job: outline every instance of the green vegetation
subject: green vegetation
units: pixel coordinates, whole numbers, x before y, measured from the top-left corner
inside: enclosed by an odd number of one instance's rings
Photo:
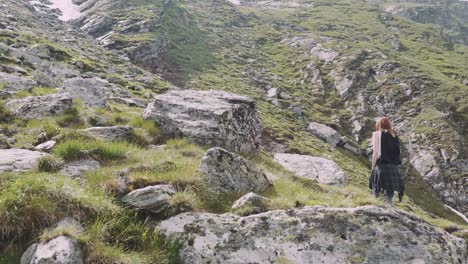
[[[47,156],[40,158],[38,161],[38,170],[41,172],[51,172],[51,173],[59,171],[62,167],[64,163],[65,162],[61,159],[53,156]]]
[[[41,96],[51,94],[53,94],[57,92],[57,89],[53,88],[45,87],[35,87],[27,90],[23,90],[15,94],[15,97],[18,98],[22,98],[30,96]]]
[[[123,159],[127,157],[128,152],[135,148],[127,143],[121,142],[108,142],[93,140],[70,140],[59,144],[54,148],[53,153],[58,156],[62,158],[66,161],[71,161],[91,157],[98,160],[102,162],[109,162],[115,160]]]

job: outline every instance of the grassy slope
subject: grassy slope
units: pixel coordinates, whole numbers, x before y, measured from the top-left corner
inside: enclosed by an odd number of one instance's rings
[[[383,205],[382,201],[371,196],[367,190],[368,162],[345,151],[335,149],[305,131],[306,120],[314,120],[332,124],[331,115],[351,116],[333,90],[328,90],[322,97],[310,85],[297,82],[299,71],[310,61],[299,51],[278,43],[288,34],[300,34],[280,24],[296,24],[307,30],[338,39],[329,45],[347,54],[354,54],[365,47],[381,50],[402,63],[409,74],[419,74],[435,83],[421,104],[451,104],[457,107],[460,114],[466,112],[466,103],[455,89],[466,93],[466,88],[449,77],[453,75],[465,76],[467,67],[461,62],[466,61],[465,47],[457,46],[454,52],[444,49],[442,40],[430,35],[429,39],[421,37],[428,28],[423,25],[408,24],[405,20],[397,19],[394,23],[400,28],[399,39],[408,48],[400,53],[391,49],[382,37],[387,33],[388,27],[379,22],[377,10],[343,3],[339,8],[325,4],[311,10],[305,9],[297,13],[242,8],[238,11],[225,3],[214,7],[207,1],[194,1],[179,4],[174,1],[167,14],[187,13],[187,20],[166,18],[167,22],[161,31],[179,27],[172,37],[175,43],[188,37],[189,41],[174,47],[169,55],[177,64],[185,86],[200,89],[220,89],[249,95],[257,99],[266,134],[282,144],[290,151],[330,158],[345,170],[350,179],[350,185],[343,190],[298,179],[275,164],[266,153],[249,158],[262,168],[276,175],[275,186],[262,194],[272,199],[271,208],[289,208],[299,205],[352,206],[371,204]],[[125,210],[117,198],[118,183],[116,176],[122,169],[134,168],[128,176],[130,180],[129,190],[150,184],[171,182],[181,191],[170,204],[173,213],[188,209],[216,212],[226,212],[237,195],[213,201],[213,197],[206,197],[195,172],[205,148],[195,146],[184,140],[170,140],[162,152],[141,148],[158,135],[157,127],[139,117],[141,110],[115,105],[91,111],[77,104],[77,112],[46,120],[15,120],[3,125],[3,131],[12,130],[17,140],[17,148],[32,143],[40,131],[47,131],[52,135],[61,135],[61,142],[54,154],[65,159],[73,158],[77,148],[86,149],[86,144],[75,144],[81,138],[73,130],[90,126],[97,113],[108,125],[128,124],[139,128],[139,140],[115,144],[99,143],[104,150],[94,155],[106,166],[96,171],[87,173],[82,180],[72,180],[52,173],[34,172],[20,175],[0,174],[0,222],[6,225],[23,227],[27,232],[19,238],[5,232],[0,235],[0,245],[6,253],[19,256],[29,241],[40,239],[45,240],[60,234],[75,236],[86,248],[91,263],[164,263],[177,261],[174,257],[175,248],[158,238],[145,215]],[[445,209],[426,184],[416,177],[417,181],[407,183],[409,196],[398,208],[416,213],[431,223],[452,230],[467,228],[455,215]],[[295,99],[285,100],[285,104],[300,104],[305,116],[303,120],[289,110],[277,108],[265,100],[262,92],[244,72],[250,67],[258,73],[262,68],[265,76],[273,85],[289,92]],[[62,230],[54,234],[43,230],[44,226],[28,226],[21,216],[28,216],[40,209],[36,223],[53,223],[70,209],[85,223],[86,234],[77,234],[72,230]],[[50,92],[46,89],[33,89],[31,94]],[[333,30],[321,31],[321,26],[330,24]],[[347,128],[339,128],[343,134],[348,132]],[[430,48],[427,43],[440,43]],[[20,193],[27,194],[21,199],[17,199]],[[188,24],[191,30],[182,30]]]

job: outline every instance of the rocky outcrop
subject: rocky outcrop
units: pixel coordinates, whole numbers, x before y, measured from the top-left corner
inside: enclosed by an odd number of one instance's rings
[[[297,176],[319,181],[318,182],[330,185],[344,186],[347,182],[346,176],[343,170],[334,162],[325,158],[308,156],[309,155],[289,154],[279,153],[274,156],[275,161],[282,165],[285,168],[295,173]]]
[[[145,119],[154,120],[159,124],[163,133],[171,135],[187,136],[192,141],[202,145],[219,146],[235,152],[252,152],[257,151],[260,147],[260,140],[262,132],[262,125],[256,110],[255,101],[247,97],[221,91],[212,91],[175,90],[164,94],[156,96],[153,102],[150,103],[144,112],[143,116]]]
[[[266,175],[251,162],[234,153],[229,152],[224,149],[216,147],[208,150],[202,160],[198,170],[202,176],[202,178],[208,188],[214,192],[223,193],[228,193],[232,192],[241,193],[256,192],[263,191],[271,185],[271,182]]]
[[[239,210],[244,208],[249,209],[250,213],[259,213],[267,211],[268,203],[269,203],[269,199],[259,195],[252,192],[249,193],[236,200],[231,208],[233,211]]]
[[[63,114],[67,110],[72,107],[72,97],[68,94],[56,94],[41,96],[34,96],[21,99],[10,100],[7,104],[7,106],[12,112],[15,116],[30,119],[56,115]]]
[[[38,85],[35,81],[28,78],[20,77],[15,75],[2,72],[0,72],[0,83],[4,86],[3,89],[5,91],[13,94],[17,92],[22,90],[26,90],[34,87]]]
[[[33,169],[37,164],[37,160],[42,157],[49,155],[42,152],[34,151],[23,149],[0,149],[0,172],[17,171],[25,171]]]
[[[139,209],[146,210],[153,213],[160,213],[166,209],[169,205],[170,200],[172,196],[176,193],[175,189],[170,185],[158,185],[154,186],[150,186],[140,189],[131,192],[123,197],[122,198],[123,202]]]
[[[83,131],[92,136],[99,139],[113,141],[122,141],[130,139],[134,132],[134,131],[133,127],[127,126],[113,126],[111,127],[93,127],[85,129]]]
[[[160,223],[159,232],[169,239],[177,240],[181,246],[179,255],[184,263],[325,263],[330,264],[353,263],[416,263],[437,264],[466,263],[467,250],[466,242],[430,225],[413,215],[397,210],[387,210],[379,207],[365,206],[366,207],[348,208],[306,207],[301,209],[272,211],[245,217],[240,217],[230,214],[218,215],[206,213],[186,213],[175,216]]]
[[[59,89],[59,93],[67,93],[71,95],[74,99],[80,99],[86,105],[92,107],[103,107],[106,105],[108,98],[132,98],[130,93],[116,85],[108,82],[108,81],[98,78],[84,78],[78,77],[65,80],[62,85]]]

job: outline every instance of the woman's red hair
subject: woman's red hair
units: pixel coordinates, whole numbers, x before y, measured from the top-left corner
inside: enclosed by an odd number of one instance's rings
[[[375,127],[376,131],[380,131],[382,129],[388,130],[389,132],[393,134],[394,132],[393,128],[392,127],[391,122],[385,117],[381,117],[376,123]]]

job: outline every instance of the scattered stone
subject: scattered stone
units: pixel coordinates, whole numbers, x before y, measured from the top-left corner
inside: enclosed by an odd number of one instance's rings
[[[96,170],[100,168],[101,167],[100,163],[92,159],[83,159],[85,160],[80,160],[71,162],[66,164],[65,165],[60,171],[61,174],[72,177],[80,177],[83,175],[88,171]]]
[[[171,198],[176,192],[171,185],[158,185],[154,186],[150,186],[140,189],[131,192],[123,197],[122,196],[122,201],[127,204],[128,204],[140,209],[146,210],[153,213],[160,213],[165,210],[168,206]]]
[[[306,207],[292,210],[279,210],[243,217],[227,214],[219,215],[215,214],[190,212],[181,214],[161,222],[159,232],[167,239],[178,241],[180,246],[179,255],[182,262],[199,264],[204,263],[312,263],[350,263],[351,258],[362,263],[413,263],[417,259],[425,263],[465,263],[468,252],[466,242],[438,228],[428,224],[414,215],[395,209],[385,209],[373,206],[364,206],[355,208]]]
[[[94,137],[104,140],[115,141],[123,141],[129,139],[133,135],[134,131],[133,127],[127,126],[114,126],[110,127],[93,127],[82,130]]]
[[[239,193],[258,192],[266,189],[272,184],[268,177],[251,162],[243,158],[239,155],[218,147],[215,147],[208,150],[202,160],[198,170],[201,174],[206,184],[212,191],[222,193],[238,192]]]
[[[47,152],[51,151],[56,144],[56,141],[51,140],[44,143],[40,144],[35,147],[36,150],[41,151]]]
[[[309,179],[316,180],[321,183],[330,185],[345,186],[347,182],[346,176],[343,170],[333,161],[324,158],[305,155],[293,154],[281,154],[279,153],[274,156],[275,161],[282,165],[285,168],[295,173],[297,176],[302,177]]]
[[[269,200],[269,199],[251,192],[241,197],[241,198],[235,201],[231,209],[234,210],[242,209],[247,207],[251,209],[250,213],[259,213],[267,211],[267,207]]]
[[[8,172],[13,171],[11,172],[25,171],[33,169],[37,164],[37,160],[42,157],[49,155],[43,152],[34,151],[23,149],[0,149],[0,172]]]
[[[262,129],[262,125],[255,107],[255,101],[247,97],[221,91],[213,91],[175,90],[161,95],[157,95],[152,103],[149,104],[143,115],[144,119],[155,120],[160,126],[163,133],[170,135],[182,135],[201,145],[218,146],[225,148],[230,151],[239,152],[255,152],[260,148]]]
[[[30,119],[39,118],[61,114],[72,107],[72,98],[67,94],[53,94],[51,95],[39,96],[35,96],[27,97],[23,99],[17,99],[8,101],[6,105],[12,112],[16,116],[25,118]]]
[[[78,243],[75,239],[65,236],[59,236],[47,241],[42,242],[31,245],[23,255],[21,259],[21,264],[80,264],[84,264],[84,256],[83,252]]]
[[[312,134],[326,141],[331,145],[335,147],[340,145],[342,142],[341,135],[335,130],[323,124],[313,122],[309,124],[308,129]]]

